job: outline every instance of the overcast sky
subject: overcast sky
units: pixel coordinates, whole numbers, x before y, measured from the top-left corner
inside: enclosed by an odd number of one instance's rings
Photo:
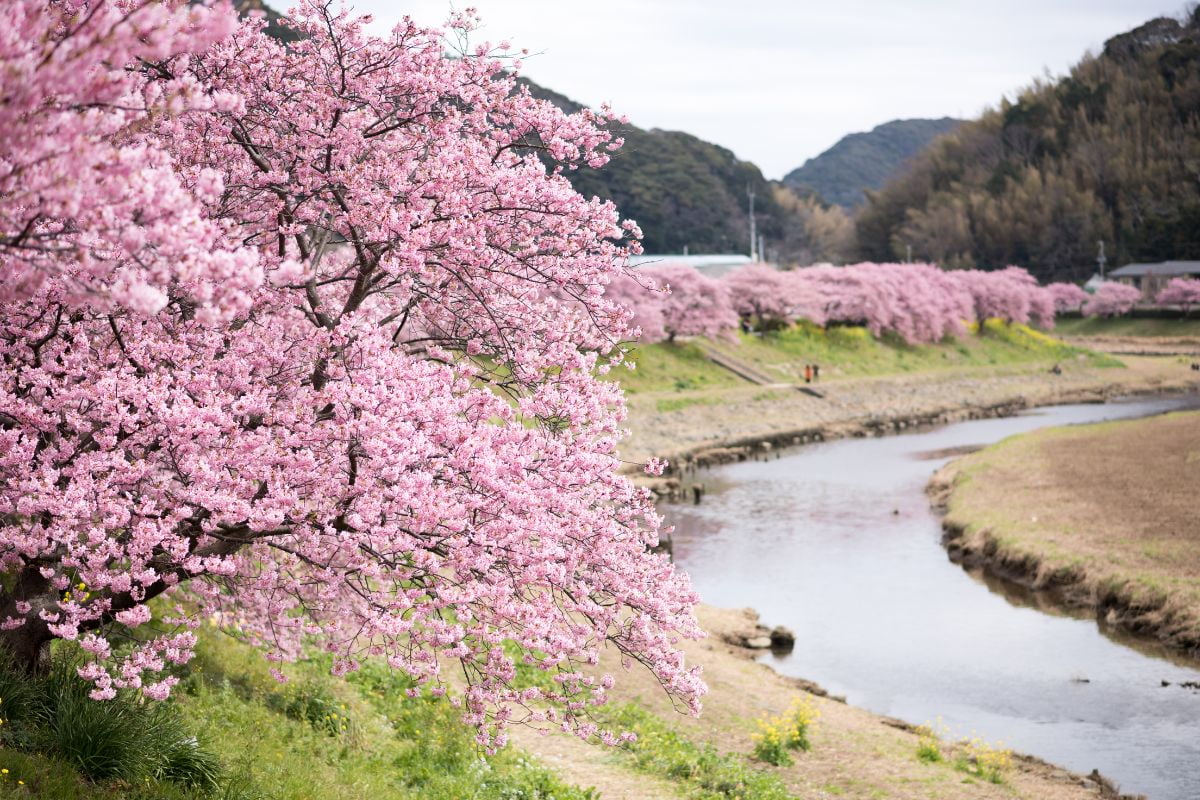
[[[778,178],[849,134],[897,118],[956,116],[968,119],[1046,72],[1061,75],[1087,51],[1099,52],[1104,40],[1156,16],[1180,13],[1183,0],[1006,0],[999,2],[808,0],[507,0],[456,0],[454,8],[477,7],[485,26],[474,35],[480,41],[510,40],[514,47],[530,49],[522,74],[589,106],[607,101],[638,126],[682,130],[722,145],[760,166],[768,178]],[[356,10],[372,14],[381,34],[406,13],[423,25],[442,25],[452,4],[445,0],[348,0]]]

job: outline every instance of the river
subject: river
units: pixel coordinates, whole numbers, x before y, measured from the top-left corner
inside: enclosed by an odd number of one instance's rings
[[[1048,426],[1137,417],[1200,404],[1197,396],[1040,408],[1014,417],[966,422],[892,437],[833,441],[786,451],[769,460],[744,462],[702,471],[694,477],[708,489],[701,505],[664,505],[677,564],[690,574],[705,603],[725,607],[754,607],[766,625],[786,625],[798,636],[793,653],[762,657],[782,673],[813,680],[856,705],[917,724],[945,724],[956,738],[976,735],[1086,774],[1096,768],[1127,792],[1145,793],[1153,800],[1200,799],[1200,692],[1178,686],[1182,681],[1200,681],[1200,667],[1169,659],[1150,646],[1133,646],[1103,632],[1095,620],[1039,610],[1026,594],[970,574],[949,561],[940,541],[942,528],[923,491],[933,471],[949,459],[938,451],[992,443],[1014,434]]]

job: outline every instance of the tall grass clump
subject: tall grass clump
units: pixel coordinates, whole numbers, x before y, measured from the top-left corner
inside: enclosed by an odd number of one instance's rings
[[[97,701],[88,696],[92,686],[77,675],[79,662],[74,653],[58,652],[45,675],[31,675],[21,671],[8,657],[0,655],[0,744],[16,750],[40,753],[71,766],[80,776],[93,781],[119,780],[127,783],[164,781],[204,792],[218,789],[222,773],[218,759],[191,734],[178,711],[173,705],[145,701],[131,694],[120,694],[112,700]]]

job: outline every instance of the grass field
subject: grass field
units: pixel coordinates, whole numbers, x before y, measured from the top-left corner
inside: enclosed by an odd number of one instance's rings
[[[1193,312],[1193,316],[1186,318],[1141,318],[1123,317],[1111,319],[1104,319],[1095,317],[1081,318],[1060,318],[1057,323],[1055,333],[1064,336],[1200,337],[1200,312]]]

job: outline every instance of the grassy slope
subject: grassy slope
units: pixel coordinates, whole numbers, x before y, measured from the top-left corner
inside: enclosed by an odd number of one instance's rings
[[[712,346],[785,382],[801,382],[805,363],[820,364],[822,380],[859,376],[883,375],[956,368],[988,368],[1035,363],[1048,363],[1083,356],[1096,366],[1119,364],[1104,356],[1089,354],[1022,325],[1007,326],[991,320],[982,335],[972,334],[935,345],[909,346],[895,339],[875,340],[862,328],[842,327],[826,330],[813,326],[800,326],[762,336],[741,334],[736,342],[723,340],[713,341]],[[665,343],[636,347],[632,359],[638,365],[633,371],[615,370],[613,374],[630,394],[657,393],[685,395],[689,393],[747,386],[746,382],[708,361],[695,343],[686,342],[671,344]]]
[[[1135,336],[1158,337],[1200,337],[1200,313],[1195,312],[1196,316],[1189,318],[1135,318],[1125,317],[1110,319],[1103,319],[1094,317],[1082,318],[1060,318],[1057,324],[1056,333],[1065,336]]]
[[[0,748],[0,796],[46,800],[261,800],[301,800],[461,798],[475,800],[590,800],[595,793],[565,783],[514,747],[485,759],[449,702],[405,696],[409,681],[379,664],[370,664],[344,681],[330,676],[326,659],[312,658],[286,668],[292,680],[283,686],[270,677],[267,663],[258,652],[210,629],[203,631],[197,659],[183,670],[183,679],[171,700],[203,748],[217,755],[224,772],[221,789],[211,793],[190,792],[169,782],[112,780],[93,783],[83,780],[73,766],[60,759]]]

